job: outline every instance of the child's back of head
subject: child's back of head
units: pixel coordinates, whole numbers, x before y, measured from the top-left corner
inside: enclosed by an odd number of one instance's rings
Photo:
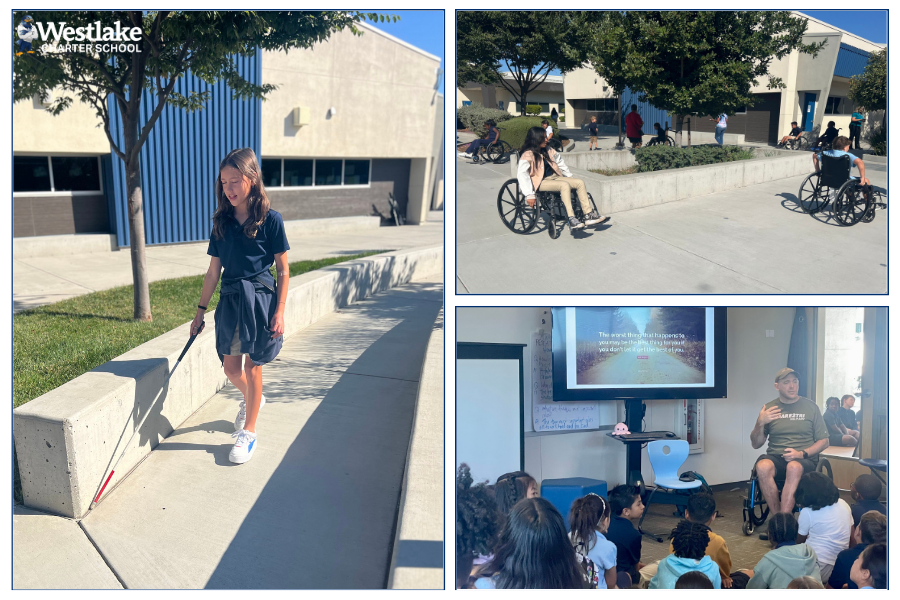
[[[527,498],[529,490],[536,486],[536,481],[527,473],[523,471],[517,471],[501,475],[498,479],[493,488],[495,498],[498,510],[502,516],[507,515],[515,504],[520,501]]]
[[[493,546],[500,528],[500,522],[494,499],[485,485],[481,483],[473,486],[469,467],[465,464],[461,464],[457,472],[456,483],[457,503],[456,538],[457,572],[457,588],[465,587],[476,554],[489,555],[493,550]]]
[[[713,583],[710,580],[705,574],[699,571],[688,571],[680,576],[676,582],[674,589],[714,589]]]
[[[882,543],[878,543],[867,547],[859,557],[861,569],[868,571],[869,581],[872,587],[876,589],[886,589],[887,573],[886,544]]]
[[[823,584],[810,576],[802,576],[794,579],[788,584],[787,589],[824,589]]]
[[[716,505],[714,497],[710,494],[700,492],[693,494],[688,498],[686,509],[686,518],[692,522],[707,525],[711,522],[716,511]]]
[[[570,529],[575,542],[582,542],[587,550],[593,548],[597,539],[597,532],[600,528],[601,523],[610,515],[610,507],[608,502],[596,494],[590,494],[574,501],[570,510],[569,519]]]
[[[675,556],[688,559],[700,560],[704,557],[709,541],[709,528],[702,524],[685,520],[681,520],[670,536]]]
[[[881,481],[872,474],[863,474],[856,479],[853,485],[861,499],[866,500],[877,500],[880,498],[883,488]]]
[[[608,498],[612,513],[616,516],[621,516],[623,511],[631,507],[639,496],[635,490],[635,486],[621,484],[614,487],[608,494]]]
[[[870,544],[886,543],[887,519],[885,515],[877,511],[873,510],[865,513],[861,517],[859,526],[861,543]]]

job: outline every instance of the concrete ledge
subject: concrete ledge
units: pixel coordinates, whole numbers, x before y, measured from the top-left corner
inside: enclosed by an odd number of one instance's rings
[[[388,584],[388,589],[442,589],[444,585],[443,568],[445,553],[443,518],[444,491],[443,487],[444,397],[443,309],[437,317],[423,362],[401,496]]]
[[[83,234],[21,237],[13,238],[13,258],[25,258],[110,252],[118,249],[116,236],[112,234],[98,233],[100,234]]]
[[[601,214],[621,212],[688,198],[705,195],[810,173],[813,171],[812,154],[808,152],[784,152],[763,150],[767,153],[774,152],[774,156],[725,163],[626,175],[607,177],[579,168],[572,168],[573,175],[583,179]],[[792,189],[785,189],[789,192],[797,192]]]
[[[25,237],[13,238],[13,258],[27,258],[110,252],[119,250],[115,235],[102,233]],[[329,218],[292,220],[284,222],[287,236],[315,235],[339,233],[376,229],[380,227],[381,218],[377,216],[353,216]],[[208,243],[204,241],[187,243]]]
[[[77,519],[84,516],[115,453],[118,457],[117,444],[125,442],[160,391],[167,375],[188,339],[188,322],[15,409],[13,417],[13,429],[25,506]],[[285,315],[286,337],[298,332],[336,309],[386,289],[443,271],[443,246],[385,253],[336,265],[291,278]],[[215,350],[214,313],[206,317],[207,326],[187,354],[136,439],[127,450],[109,486],[114,487],[161,441],[227,383]]]

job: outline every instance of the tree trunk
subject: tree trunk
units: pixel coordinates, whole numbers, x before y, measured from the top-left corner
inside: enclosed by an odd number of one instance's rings
[[[521,96],[520,116],[526,116],[527,112],[527,92],[522,91]]]
[[[681,148],[682,146],[682,131],[684,124],[684,116],[680,114],[675,114],[675,136],[674,138],[676,147]]]
[[[621,99],[621,93],[617,93],[617,110],[618,116],[617,120],[618,132],[618,139],[617,148],[623,148],[624,146],[622,134],[622,122]]]
[[[152,321],[149,291],[149,283],[146,266],[145,235],[142,200],[141,175],[139,157],[139,153],[132,153],[137,141],[137,122],[137,118],[123,115],[124,127],[124,155],[130,159],[125,163],[125,171],[130,240],[130,249],[133,278],[134,320],[148,322]]]
[[[691,120],[689,117],[688,122],[688,136],[687,134],[688,141],[687,145],[689,149],[691,146]]]

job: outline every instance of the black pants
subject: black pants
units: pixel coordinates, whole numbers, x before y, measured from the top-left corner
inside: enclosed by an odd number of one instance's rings
[[[851,142],[851,147],[856,149],[860,149],[860,138],[861,126],[855,126],[851,125],[849,129],[849,138]]]

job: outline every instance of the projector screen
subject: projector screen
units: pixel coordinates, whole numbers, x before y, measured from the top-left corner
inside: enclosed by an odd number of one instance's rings
[[[552,309],[553,388],[555,400],[580,400],[676,398],[713,398],[726,396],[725,309],[710,307],[566,307]]]

